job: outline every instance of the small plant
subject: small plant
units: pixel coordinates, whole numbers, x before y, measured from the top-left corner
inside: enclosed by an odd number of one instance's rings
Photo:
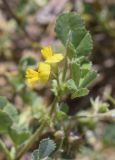
[[[108,104],[101,102],[97,97],[97,100],[91,100],[92,108],[84,113],[82,109],[79,113],[76,113],[72,116],[68,115],[68,108],[72,106],[69,106],[64,100],[69,94],[71,99],[88,95],[89,91],[89,85],[96,79],[97,75],[96,71],[92,67],[92,62],[88,59],[93,47],[91,35],[87,30],[84,23],[79,14],[75,13],[64,13],[58,17],[56,22],[55,31],[59,39],[62,43],[64,47],[63,54],[58,51],[54,51],[50,46],[43,47],[41,51],[44,61],[38,62],[29,57],[21,60],[19,66],[19,72],[20,76],[15,78],[16,79],[9,78],[9,82],[10,82],[14,89],[21,93],[24,101],[29,106],[25,112],[18,112],[17,108],[13,105],[4,97],[0,97],[0,134],[9,139],[10,137],[11,144],[10,149],[6,146],[2,140],[0,140],[0,146],[4,152],[7,160],[18,160],[22,158],[36,142],[39,142],[44,132],[50,131],[52,136],[56,143],[56,146],[53,140],[49,139],[44,139],[40,141],[39,148],[33,152],[32,156],[32,160],[37,160],[56,159],[66,159],[68,155],[69,159],[75,159],[76,150],[77,152],[81,143],[82,142],[78,143],[81,135],[77,136],[76,134],[80,125],[81,134],[85,133],[86,128],[91,128],[91,123],[94,125],[97,120],[103,118],[113,118],[114,110],[109,111]],[[43,86],[48,85],[54,97],[52,102],[47,108],[43,102],[43,97],[38,96],[36,92],[32,91],[35,88],[40,85]]]

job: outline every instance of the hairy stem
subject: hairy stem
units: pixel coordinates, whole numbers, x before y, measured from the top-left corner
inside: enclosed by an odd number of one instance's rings
[[[43,132],[44,128],[46,127],[47,123],[45,120],[41,125],[31,137],[28,141],[20,150],[17,154],[15,160],[19,160],[30,148],[34,143],[35,142],[38,140],[39,140],[40,137],[42,132]]]
[[[63,146],[64,138],[62,138],[59,145],[58,149],[57,149],[55,154],[54,155],[55,160],[58,160],[59,159],[62,147]]]
[[[0,139],[0,147],[3,151],[7,158],[7,160],[13,160],[10,153],[5,144],[6,143],[3,143]]]
[[[18,151],[17,152],[15,159],[15,160],[19,160],[31,147],[36,141],[38,141],[43,131],[47,125],[47,121],[44,121],[41,125],[35,132],[28,141],[23,147],[20,147],[22,148]],[[55,97],[51,107],[51,109],[49,113],[49,116],[51,116],[55,107],[56,103],[57,103],[58,99]]]
[[[62,78],[63,82],[65,80],[67,69],[67,60],[65,60],[64,68]]]
[[[51,106],[51,108],[49,113],[50,117],[52,115],[55,108],[57,101],[58,103],[58,99],[59,98],[55,97],[53,102]]]
[[[104,119],[102,120],[107,119],[109,120],[112,119],[114,120],[115,118],[115,109],[112,110],[104,113],[98,113],[91,115],[93,114],[85,115],[75,115],[77,116],[73,117],[74,119],[81,118],[93,118]]]

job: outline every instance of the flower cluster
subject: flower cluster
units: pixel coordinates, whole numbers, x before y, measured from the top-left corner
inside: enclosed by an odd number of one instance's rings
[[[41,53],[45,60],[44,62],[40,62],[38,68],[38,70],[36,71],[30,68],[29,67],[26,71],[26,76],[27,82],[29,86],[33,87],[36,83],[38,81],[43,84],[47,82],[49,78],[51,70],[51,64],[61,62],[59,61],[63,60],[64,56],[62,54],[58,53],[57,54],[53,53],[52,48],[50,47],[46,47],[42,49],[41,52]]]

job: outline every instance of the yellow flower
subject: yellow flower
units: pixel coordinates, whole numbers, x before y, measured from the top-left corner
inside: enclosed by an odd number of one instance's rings
[[[57,63],[61,61],[62,59],[63,61],[64,56],[62,54],[58,53],[57,54],[53,53],[52,48],[50,47],[46,47],[42,49],[41,52],[44,58],[45,58],[45,62],[47,63],[51,63],[49,64],[53,63]]]
[[[39,65],[38,74],[40,78],[41,79],[39,79],[41,83],[46,83],[48,81],[50,74],[50,65],[44,63],[40,63]]]
[[[38,72],[30,68],[29,67],[26,71],[26,76],[27,82],[29,86],[33,87],[35,83],[39,80]]]
[[[26,72],[26,76],[27,82],[30,87],[33,87],[36,83],[37,81],[41,81],[39,82],[43,84],[46,83],[49,78],[50,74],[50,65],[44,63],[40,63],[39,66],[38,71],[36,71],[32,69],[28,68]]]

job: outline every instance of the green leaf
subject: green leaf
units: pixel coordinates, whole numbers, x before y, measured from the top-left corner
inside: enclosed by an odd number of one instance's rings
[[[43,139],[40,143],[39,148],[33,152],[32,156],[32,160],[38,160],[47,159],[48,158],[49,160],[49,157],[54,150],[55,150],[56,146],[54,141],[48,138],[47,139]]]
[[[13,122],[12,121],[12,120],[6,112],[0,110],[0,133],[7,133],[9,128],[10,128]]]
[[[97,73],[94,71],[89,71],[83,79],[80,84],[81,89],[82,88],[87,87],[96,79]]]
[[[30,136],[30,132],[26,130],[23,131],[18,129],[17,131],[17,129],[12,127],[12,128],[9,129],[9,134],[15,145],[19,145],[25,142]]]
[[[115,124],[109,124],[109,126],[108,124],[104,130],[103,140],[105,145],[110,146],[114,146],[115,148]]]
[[[88,63],[83,63],[83,65],[81,67],[82,69],[91,70],[92,64],[91,62],[86,62]]]
[[[69,107],[66,103],[62,102],[60,105],[60,110],[65,113],[67,113],[69,111]]]
[[[66,86],[67,84],[67,88],[70,90],[68,91],[73,91],[77,90],[77,87],[73,79],[69,79],[71,80],[68,80]]]
[[[56,22],[56,25],[55,30],[59,39],[61,40],[64,45],[66,45],[69,40],[71,40],[71,32],[72,34],[73,30],[82,29],[80,28],[85,29],[85,27],[84,23],[81,18],[79,14],[75,13],[65,13],[60,16],[59,17]]]
[[[53,82],[51,83],[52,85],[51,91],[53,92],[55,96],[58,96],[58,88],[57,90],[58,85],[56,80],[55,79],[51,81]]]
[[[85,28],[84,22],[82,20],[79,14],[75,13],[64,13],[66,14],[62,14],[57,20],[55,30],[57,34],[57,35],[64,45],[68,45],[69,44],[69,49],[71,49],[71,54],[75,53],[74,52],[75,49],[76,51],[76,56],[87,56],[91,51],[93,47],[92,43],[92,39],[90,34]],[[70,46],[70,44],[71,44],[73,45]],[[69,55],[70,57],[70,54]]]
[[[79,83],[81,74],[80,65],[76,63],[72,63],[71,66],[71,76],[74,81],[77,87],[78,85],[79,87]]]
[[[8,102],[6,98],[2,96],[0,96],[0,109],[2,109],[6,106]]]
[[[10,76],[9,81],[10,83],[14,89],[18,92],[22,90],[25,86],[24,82],[20,77],[12,78]]]
[[[1,96],[0,99],[0,109],[8,114],[12,120],[16,120],[16,119],[18,115],[18,113],[15,106],[12,105],[6,98]]]
[[[72,34],[72,43],[74,46],[76,50],[76,55],[79,56],[87,56],[91,51],[93,47],[92,43],[92,39],[90,33],[87,31],[83,29],[77,29],[73,31]]]
[[[83,78],[84,79],[86,75],[87,75],[92,68],[92,63],[90,62],[86,62],[88,63],[84,62],[81,67],[81,78]]]
[[[109,111],[109,107],[108,109],[109,105],[109,104],[105,102],[104,104],[103,102],[99,109],[100,114],[101,113],[104,113]]]
[[[6,103],[8,104],[3,108],[3,111],[7,113],[14,122],[16,122],[18,119],[18,113],[15,106],[10,103]]]
[[[76,53],[76,51],[72,43],[70,42],[68,42],[67,47],[67,57],[68,55],[69,59],[73,59],[71,58],[75,57]]]
[[[43,139],[40,143],[39,148],[39,158],[43,158],[47,157],[55,150],[56,146],[53,140],[52,140],[48,138],[47,139]]]
[[[33,106],[33,105],[38,97],[38,96],[35,92],[31,91],[30,92],[26,92],[23,96],[23,99],[25,103],[30,105]]]
[[[32,160],[40,160],[39,157],[39,155],[38,150],[35,150],[32,155]]]
[[[18,113],[15,106],[12,105],[6,98],[1,96],[0,99],[0,107],[1,111],[2,111],[8,114],[8,116],[13,120],[11,121],[15,121],[15,123],[18,118]]]
[[[77,97],[81,97],[86,96],[89,92],[89,90],[85,88],[82,88],[78,90],[72,94],[72,99]]]
[[[66,113],[62,111],[58,111],[56,117],[57,115],[57,119],[58,121],[63,119],[67,117],[67,114]]]

